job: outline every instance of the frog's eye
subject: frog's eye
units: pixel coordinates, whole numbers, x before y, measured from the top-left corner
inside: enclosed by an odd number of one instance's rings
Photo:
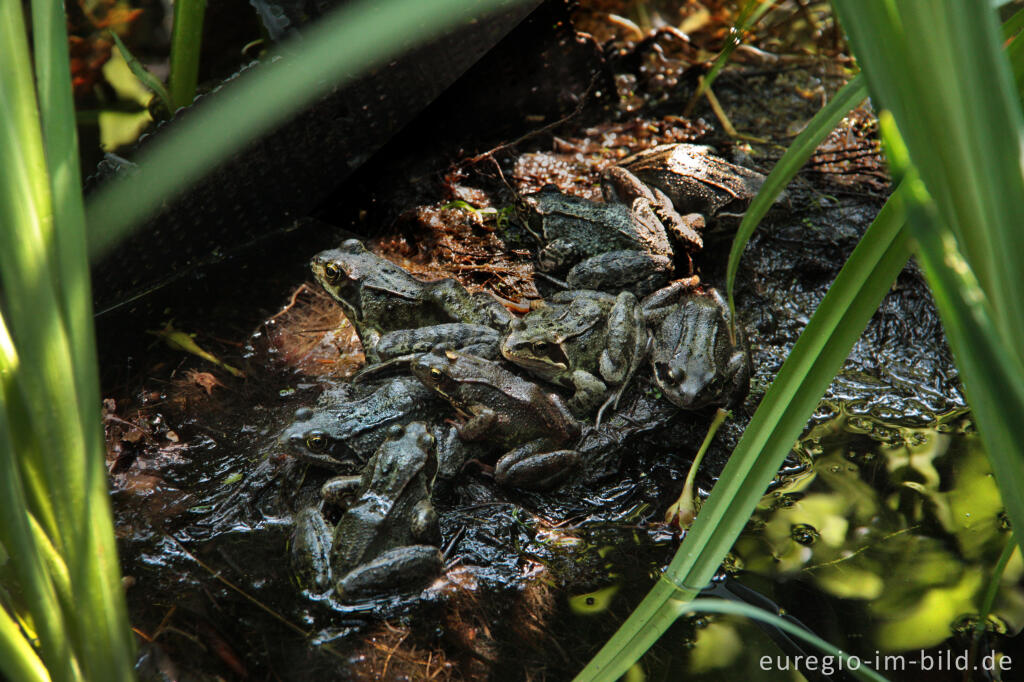
[[[542,353],[546,351],[548,347],[548,343],[544,341],[538,341],[533,343],[533,347],[535,351]]]
[[[324,267],[324,272],[326,280],[331,284],[335,284],[340,281],[344,273],[341,267],[337,263],[329,262]]]
[[[674,366],[669,368],[667,373],[670,380],[676,383],[681,383],[685,378],[685,372],[679,367]]]
[[[305,444],[308,449],[313,452],[320,452],[327,448],[328,439],[322,431],[311,431],[306,435]]]
[[[443,375],[442,371],[437,368],[431,368],[429,372],[429,376],[433,381],[438,382],[442,379]]]

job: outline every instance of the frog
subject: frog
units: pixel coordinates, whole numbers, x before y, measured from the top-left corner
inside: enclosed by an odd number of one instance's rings
[[[604,292],[588,290],[558,292],[548,298],[546,304],[513,321],[501,345],[501,353],[508,360],[541,379],[575,391],[568,403],[569,408],[578,419],[589,415],[628,382],[645,358],[649,337],[642,308],[637,298],[627,290],[615,296]]]
[[[500,357],[501,334],[492,327],[466,323],[448,323],[427,326],[414,329],[395,330],[382,335],[376,346],[377,361],[373,362],[362,369],[353,377],[353,382],[362,382],[369,378],[392,375],[396,372],[407,372],[410,361],[422,353],[435,349],[454,350],[484,358],[493,359]]]
[[[646,186],[656,198],[648,200],[658,215],[667,210],[666,203],[677,213],[685,216],[684,223],[702,228],[705,221],[735,216],[746,209],[765,181],[765,176],[758,172],[729,162],[714,154],[709,146],[681,143],[660,145],[637,153],[604,170],[602,188],[606,200],[614,200],[618,195],[634,196]]]
[[[337,248],[320,252],[311,260],[311,269],[315,278],[340,304],[359,336],[369,360],[377,359],[376,346],[383,334],[392,331],[456,322],[484,325],[503,330],[511,320],[511,313],[494,298],[485,294],[472,294],[453,279],[422,281],[398,265],[369,251],[359,239],[347,239]]]
[[[733,325],[728,305],[719,291],[713,288],[699,289],[688,284],[676,283],[650,295],[642,303],[652,338],[649,360],[655,383],[668,400],[683,410],[695,410],[710,406],[733,406],[743,399],[748,391],[751,366],[745,339],[741,329]]]
[[[456,478],[465,462],[479,455],[478,449],[450,436],[452,426],[442,421],[450,406],[415,378],[407,374],[373,381],[364,385],[344,383],[336,385],[324,392],[315,408],[303,407],[296,410],[293,422],[283,430],[278,439],[279,447],[299,460],[336,474],[324,484],[324,491],[331,491],[362,468],[373,453],[386,438],[391,427],[419,420],[426,421],[437,442],[438,478],[448,481]],[[324,497],[341,497],[343,491],[327,492]]]
[[[446,405],[412,376],[398,376],[364,386],[354,387],[345,383],[336,389],[324,393],[316,409],[305,406],[296,410],[293,423],[283,430],[278,440],[280,446],[299,459],[341,474],[351,473],[361,467],[385,440],[391,426],[435,417],[441,413]]]
[[[567,448],[580,435],[580,426],[559,397],[504,368],[499,363],[449,350],[425,353],[412,362],[411,372],[428,387],[450,403],[465,421],[458,428],[459,438],[469,441],[486,441],[492,448],[502,452],[494,467],[494,479],[501,485],[532,489],[552,488],[563,481],[579,463],[578,452]]]
[[[547,185],[539,191],[517,198],[516,211],[522,226],[540,245],[537,261],[540,271],[565,289],[598,289],[612,291],[629,290],[639,298],[667,284],[674,270],[674,251],[664,226],[645,199],[638,198],[630,204],[596,202],[562,193],[554,185]],[[564,282],[555,278],[564,275]]]
[[[378,447],[361,475],[353,504],[347,508],[331,533],[317,510],[302,510],[297,516],[291,546],[294,571],[303,588],[314,594],[322,594],[333,587],[336,599],[348,601],[402,589],[409,589],[421,586],[441,573],[442,559],[439,548],[441,537],[437,515],[431,502],[431,491],[435,468],[434,439],[424,422],[412,422],[404,426],[395,425],[390,428],[387,439]]]

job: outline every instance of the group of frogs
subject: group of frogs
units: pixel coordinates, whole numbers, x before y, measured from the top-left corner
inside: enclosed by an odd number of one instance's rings
[[[740,329],[734,329],[722,296],[693,277],[691,256],[701,250],[704,221],[743,210],[763,182],[762,175],[712,155],[706,147],[675,143],[642,152],[604,171],[602,203],[567,195],[550,186],[516,199],[517,220],[538,244],[536,271],[559,289],[519,318],[493,296],[469,292],[454,280],[422,281],[353,239],[312,258],[314,278],[341,304],[362,341],[368,364],[354,382],[339,384],[324,393],[316,409],[303,408],[280,438],[295,456],[337,472],[322,488],[323,500],[346,508],[332,531],[316,507],[298,513],[291,548],[294,569],[304,590],[348,600],[420,584],[441,573],[440,530],[431,499],[436,482],[454,479],[469,460],[480,464],[500,485],[543,490],[561,484],[581,462],[575,446],[586,429],[596,427],[646,367],[662,396],[684,411],[737,402],[746,394],[751,366]]]

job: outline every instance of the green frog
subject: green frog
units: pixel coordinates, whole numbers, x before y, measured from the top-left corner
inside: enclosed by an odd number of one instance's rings
[[[742,330],[735,328],[736,338],[732,337],[730,312],[727,303],[716,289],[697,291],[685,284],[678,283],[657,291],[643,301],[648,326],[652,331],[652,343],[649,356],[655,382],[669,401],[684,409],[697,409],[712,405],[732,405],[741,400],[748,390],[751,366]]]
[[[580,290],[559,292],[549,298],[545,305],[514,321],[501,346],[501,353],[505,358],[544,380],[575,391],[567,406],[578,417],[589,415],[617,389],[625,384],[644,360],[649,338],[642,308],[634,295],[627,291],[616,296],[598,291]]]
[[[564,276],[566,288],[574,289],[628,290],[641,297],[664,285],[672,274],[674,252],[664,226],[645,199],[639,198],[628,205],[623,203],[601,203],[563,194],[550,184],[538,192],[521,197],[517,202],[517,213],[525,228],[542,245],[538,254],[538,268],[549,275]]]
[[[640,152],[625,159],[617,166],[606,170],[604,187],[607,195],[622,186],[635,187],[629,176],[649,187],[659,198],[651,204],[659,211],[664,210],[660,197],[666,198],[677,213],[690,215],[690,220],[696,220],[695,215],[711,218],[743,212],[764,183],[765,176],[757,172],[729,162],[713,154],[708,146],[680,143],[657,146]]]
[[[579,436],[579,426],[558,396],[545,392],[536,384],[521,378],[492,361],[451,351],[435,351],[420,356],[412,362],[412,372],[423,383],[450,403],[466,421],[459,428],[460,438],[469,441],[486,440],[493,448],[502,451],[494,470],[495,478],[500,484],[533,489],[550,488],[563,480],[579,462],[578,452],[563,448]]]
[[[423,422],[414,422],[403,427],[395,425],[369,461],[360,479],[354,502],[345,512],[329,538],[327,525],[316,510],[305,510],[298,515],[291,545],[292,564],[303,588],[320,595],[333,585],[337,599],[345,601],[400,589],[419,587],[442,572],[442,557],[438,549],[441,539],[437,515],[431,504],[431,490],[436,464],[433,454],[434,440]]]
[[[454,280],[444,279],[431,282],[421,281],[399,266],[369,251],[358,239],[348,239],[339,248],[321,252],[312,259],[311,268],[315,278],[341,305],[359,335],[369,360],[377,359],[376,346],[383,334],[394,331],[455,322],[464,322],[503,330],[511,320],[511,315],[497,300],[485,294],[471,294]]]
[[[448,481],[456,477],[466,460],[476,457],[480,449],[451,436],[452,427],[442,420],[450,407],[414,377],[403,375],[364,384],[340,384],[323,393],[316,408],[300,408],[295,415],[295,421],[282,432],[278,442],[287,452],[301,460],[329,469],[343,475],[327,482],[323,488],[331,491],[361,467],[386,438],[391,427],[415,421],[426,421],[433,436],[437,439],[436,456],[438,463],[437,477]],[[340,494],[332,492],[324,496]]]
[[[384,441],[393,425],[434,418],[441,414],[445,404],[413,377],[402,376],[392,378],[363,387],[344,384],[324,394],[317,408],[301,408],[296,411],[294,422],[284,430],[279,438],[279,444],[298,458],[343,473],[351,472],[363,465]]]

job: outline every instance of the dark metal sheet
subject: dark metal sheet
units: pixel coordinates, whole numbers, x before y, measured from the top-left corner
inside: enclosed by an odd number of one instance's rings
[[[148,293],[219,259],[226,250],[279,232],[310,211],[378,149],[449,86],[539,4],[539,0],[528,0],[478,20],[469,22],[334,91],[270,133],[258,139],[217,168],[183,194],[167,203],[164,209],[93,267],[94,300],[97,312],[134,305]],[[212,93],[149,136],[153,138],[218,94]]]

